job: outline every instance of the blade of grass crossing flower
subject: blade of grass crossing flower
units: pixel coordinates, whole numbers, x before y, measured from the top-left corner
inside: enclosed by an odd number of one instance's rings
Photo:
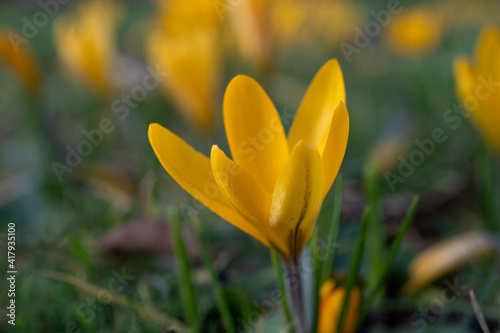
[[[419,200],[419,196],[414,196],[410,204],[409,208],[405,217],[391,246],[389,253],[388,258],[384,265],[380,275],[378,276],[375,284],[372,288],[369,293],[361,314],[360,319],[360,323],[369,310],[372,304],[375,300],[378,293],[386,277],[391,265],[397,254],[399,250],[401,244],[415,216],[418,205]]]
[[[294,333],[291,314],[287,305],[288,303],[287,296],[283,280],[283,271],[280,265],[280,261],[276,252],[271,250],[271,259],[274,272],[276,280],[276,282],[280,295],[283,295],[284,302],[282,302],[283,306],[282,306],[287,324],[291,324],[292,327],[289,332]]]
[[[45,270],[42,274],[46,277],[64,282],[73,285],[87,294],[97,298],[102,296],[105,292],[109,299],[109,304],[120,307],[132,309],[134,311],[140,316],[145,319],[170,328],[177,332],[184,333],[190,333],[193,331],[175,318],[171,318],[157,310],[145,304],[136,302],[133,301],[121,294],[112,293],[108,290],[99,286],[90,283],[77,277],[67,274],[50,270]]]
[[[339,229],[341,218],[342,205],[343,195],[343,180],[342,176],[337,176],[335,182],[334,201],[331,220],[327,227],[326,232],[327,237],[326,240],[326,247],[327,255],[321,266],[321,277],[318,285],[322,285],[324,282],[330,278],[331,271],[334,261],[336,249],[336,245],[338,241]]]
[[[373,287],[379,275],[381,274],[382,262],[385,255],[384,251],[385,237],[382,207],[381,208],[380,198],[379,173],[375,164],[370,161],[365,165],[364,172],[364,190],[370,212],[371,219],[369,228],[370,228],[368,235],[369,257],[370,268],[368,271],[368,283]]]
[[[476,298],[473,289],[469,290],[469,294],[471,301],[473,309],[479,324],[483,332],[484,333],[490,333],[490,331],[485,319],[484,315]]]
[[[176,257],[176,270],[178,275],[178,279],[180,287],[180,293],[181,299],[187,322],[193,327],[198,327],[198,314],[196,298],[192,279],[191,266],[183,240],[182,235],[179,213],[176,209],[171,209],[169,212],[169,216],[172,228],[172,233],[174,249]]]
[[[209,272],[216,305],[220,314],[223,325],[226,332],[232,333],[236,332],[225,294],[222,286],[219,281],[211,260],[205,240],[203,236],[203,231],[199,220],[196,215],[191,215],[191,222],[197,238],[201,251],[203,263]]]
[[[350,296],[351,291],[357,281],[362,260],[366,239],[367,235],[368,225],[370,221],[370,216],[371,214],[369,209],[366,209],[361,221],[361,225],[359,233],[356,244],[354,255],[349,271],[347,279],[345,296],[343,301],[341,313],[338,322],[336,332],[341,333],[343,326],[347,310],[349,304]]]
[[[311,258],[313,265],[312,270],[313,268],[314,279],[312,287],[312,291],[311,300],[312,304],[311,319],[311,332],[316,332],[317,328],[317,321],[319,305],[319,290],[321,281],[322,271],[322,266],[319,260],[318,234],[318,226],[316,226],[314,230],[309,243]]]
[[[311,245],[312,255],[317,254],[314,258],[315,267],[316,281],[314,288],[314,305],[311,330],[313,332],[317,331],[319,304],[319,289],[324,282],[330,278],[332,268],[334,261],[336,246],[338,239],[341,217],[343,193],[343,180],[341,175],[338,175],[335,181],[334,200],[331,218],[330,220],[326,219],[329,223],[325,226],[323,226],[326,231],[325,248],[326,253],[324,259],[320,255],[320,251],[318,241],[318,230],[322,227],[320,226],[316,227],[315,232],[311,238]]]

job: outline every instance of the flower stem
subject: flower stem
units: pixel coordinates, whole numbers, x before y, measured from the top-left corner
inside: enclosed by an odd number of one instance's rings
[[[285,283],[287,295],[288,304],[291,314],[295,321],[293,321],[296,333],[306,333],[305,323],[304,316],[302,294],[302,282],[299,269],[298,263],[294,261],[290,261],[284,260],[285,272]]]
[[[285,303],[286,303],[287,297],[285,289],[285,287],[283,279],[283,272],[280,266],[278,255],[275,251],[271,251],[271,258],[274,271],[276,279],[277,286],[279,291],[284,297]],[[284,304],[283,309],[287,325],[291,325],[289,324],[292,323],[292,316],[289,309],[288,305],[289,304]],[[290,333],[296,333],[292,329]]]

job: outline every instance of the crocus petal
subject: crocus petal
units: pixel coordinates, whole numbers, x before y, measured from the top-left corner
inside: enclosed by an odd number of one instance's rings
[[[474,96],[474,91],[473,93],[474,85],[474,81],[473,77],[472,70],[469,60],[464,56],[460,56],[454,61],[454,65],[453,70],[455,78],[456,92],[462,103],[467,96]]]
[[[333,59],[329,61],[320,69],[311,83],[302,101],[290,131],[288,140],[290,148],[293,148],[301,139],[311,142],[318,148],[330,124],[334,110],[341,100],[345,103],[345,86],[341,70],[337,60]]]
[[[324,174],[324,192],[323,196],[326,196],[336,177],[344,157],[348,141],[349,127],[349,117],[348,112],[343,102],[340,102],[335,109],[325,143],[323,151],[319,150],[322,155]]]
[[[114,3],[106,1],[90,1],[80,4],[77,16],[62,15],[55,20],[54,27],[54,39],[55,45],[61,59],[69,73],[76,78],[85,82],[99,94],[104,95],[111,93],[114,83],[112,67],[115,56],[114,34],[116,26],[120,18],[121,8]]]
[[[249,221],[254,223],[258,227],[264,227],[267,220],[267,215],[270,202],[271,196],[255,179],[251,174],[227,157],[221,149],[214,145],[212,149],[210,158],[212,167],[212,171],[218,186],[224,196],[235,208],[242,215]]]
[[[477,44],[475,51],[475,56],[478,69],[479,73],[486,75],[500,75],[500,62],[499,58],[500,54],[500,32],[496,28],[492,27],[488,27],[483,30]]]
[[[339,321],[346,292],[345,286],[336,286],[334,281],[331,279],[325,282],[320,289],[320,298],[318,318],[318,333],[330,333],[335,331]],[[359,287],[355,286],[351,291],[349,298],[349,304],[346,310],[344,322],[341,331],[343,333],[351,333],[355,331],[356,326],[360,311],[361,293]]]
[[[500,136],[498,130],[500,123],[500,118],[493,112],[488,110],[495,110],[499,100],[496,94],[488,94],[486,98],[479,98],[479,94],[484,94],[486,90],[479,78],[484,79],[486,78],[482,75],[479,76],[468,60],[464,57],[458,57],[454,63],[454,70],[456,93],[462,105],[472,114],[472,118],[487,140],[500,148]],[[476,104],[471,103],[471,101],[476,101]]]
[[[224,122],[227,136],[233,160],[242,167],[250,172],[262,185],[268,192],[272,192],[277,177],[289,154],[285,133],[279,115],[270,99],[260,85],[252,78],[242,75],[238,75],[228,85],[224,98],[223,106]]]
[[[167,129],[158,124],[150,124],[148,133],[149,139],[155,153],[165,169],[179,185],[195,198],[224,219],[260,241],[267,246],[270,245],[257,228],[243,218],[227,201],[221,193],[214,178],[211,168],[210,160],[205,156],[195,150],[177,136]]]
[[[301,139],[294,148],[289,159],[283,168],[278,178],[272,197],[268,220],[269,224],[272,229],[280,230],[286,236],[281,236],[288,239],[290,252],[288,255],[296,259],[302,249],[309,238],[312,231],[322,203],[322,198],[324,187],[324,177],[321,157],[313,144]]]
[[[204,131],[212,130],[214,125],[214,110],[213,101],[214,93],[218,84],[218,53],[217,46],[218,36],[215,30],[205,30],[190,34],[188,37],[181,37],[173,38],[167,33],[158,29],[149,35],[147,52],[151,62],[158,65],[169,74],[162,83],[165,90],[174,100],[185,119]]]

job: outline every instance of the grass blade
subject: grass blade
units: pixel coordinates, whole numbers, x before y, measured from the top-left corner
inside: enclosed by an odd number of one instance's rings
[[[498,222],[495,202],[496,196],[495,194],[496,188],[495,166],[493,166],[495,162],[491,149],[486,143],[479,155],[477,165],[477,170],[479,181],[479,189],[480,205],[482,209],[483,216],[483,220],[487,229],[496,232],[500,231],[500,226]]]
[[[323,268],[322,264],[319,259],[318,234],[319,227],[317,225],[314,230],[309,243],[310,251],[310,257],[313,264],[313,274],[312,293],[310,296],[310,306],[312,309],[310,312],[311,317],[310,320],[310,327],[312,332],[315,332],[317,329],[317,322],[319,307],[319,290],[321,283]]]
[[[473,309],[479,324],[483,332],[484,333],[490,333],[490,331],[483,314],[479,304],[476,298],[473,289],[469,290],[469,294],[471,301]]]
[[[201,251],[203,263],[209,272],[211,280],[212,289],[214,294],[215,301],[219,312],[220,313],[225,332],[234,333],[235,331],[234,323],[230,311],[229,306],[222,287],[216,273],[209,255],[208,248],[205,242],[201,225],[199,220],[196,215],[192,215],[191,220]]]
[[[135,302],[120,294],[112,293],[107,289],[97,286],[77,277],[67,274],[50,270],[45,270],[43,273],[44,276],[70,284],[76,287],[84,292],[97,298],[101,297],[105,293],[107,297],[106,301],[113,305],[131,309],[137,312],[137,314],[146,320],[149,320],[161,325],[166,328],[172,329],[181,333],[191,333],[192,330],[176,319],[168,317],[156,309],[144,304]]]
[[[185,315],[188,323],[193,327],[198,327],[198,314],[196,298],[192,279],[191,266],[184,243],[182,236],[182,232],[179,214],[177,210],[170,210],[169,215],[172,228],[172,238],[176,259],[176,269],[178,276],[178,280],[180,287],[180,294]]]
[[[332,253],[329,253],[321,266],[321,270],[320,280],[317,282],[320,287],[330,276],[332,267],[334,262],[336,245],[338,241],[340,223],[341,219],[342,204],[343,196],[343,180],[342,176],[337,176],[335,182],[334,201],[332,214],[332,218],[330,223],[327,227],[326,234],[327,235],[326,242],[326,250],[329,251],[332,249]]]
[[[369,285],[373,287],[375,285],[377,278],[381,273],[383,259],[385,256],[385,235],[383,215],[380,198],[379,173],[374,162],[368,162],[365,166],[363,174],[364,193],[367,200],[371,218],[369,228],[368,239],[369,253],[368,257],[369,261],[368,279]]]
[[[399,250],[401,244],[415,216],[419,200],[419,196],[414,196],[410,205],[408,211],[392,244],[390,249],[388,258],[374,286],[370,292],[360,317],[360,322],[363,320],[367,312],[370,308],[372,304],[375,300],[378,293],[384,281],[392,263],[396,256]]]
[[[366,209],[361,221],[361,225],[356,245],[354,256],[350,267],[346,285],[346,290],[343,302],[342,308],[337,326],[336,332],[342,332],[343,325],[348,306],[349,305],[351,289],[354,287],[357,281],[362,260],[367,234],[368,225],[370,220],[370,213],[369,209]]]

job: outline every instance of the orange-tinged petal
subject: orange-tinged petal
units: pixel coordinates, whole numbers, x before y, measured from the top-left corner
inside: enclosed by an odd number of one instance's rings
[[[244,75],[238,75],[229,83],[224,97],[223,108],[225,128],[233,160],[239,165],[250,172],[268,192],[272,192],[279,173],[288,158],[289,153],[287,141],[279,115],[271,100],[259,84],[253,79]]]
[[[267,246],[269,244],[258,229],[245,219],[229,204],[220,191],[214,178],[211,168],[211,163],[209,158],[198,152],[191,147],[177,136],[167,129],[158,124],[150,124],[148,134],[150,142],[156,155],[165,169],[177,182],[182,187],[190,194],[199,201],[224,219],[260,241]]]
[[[322,161],[318,151],[312,143],[302,140],[297,143],[292,152],[289,159],[278,177],[272,197],[268,218],[270,227],[275,230],[279,230],[283,237],[287,237],[290,251],[287,256],[296,259],[310,237],[322,203],[324,184],[324,179]]]
[[[17,76],[28,92],[34,94],[38,93],[40,86],[40,74],[36,63],[28,46],[16,40],[19,38],[17,34],[9,31],[3,28],[0,28],[0,60],[5,63],[7,68]]]
[[[349,127],[349,117],[347,109],[342,101],[341,101],[335,109],[325,142],[324,149],[319,151],[322,155],[324,174],[324,192],[323,196],[326,196],[336,177],[344,157],[348,141]]]
[[[251,174],[227,157],[221,149],[214,145],[212,149],[210,158],[212,167],[212,171],[218,186],[225,197],[248,221],[252,222],[258,227],[264,228],[266,225],[267,217],[271,196],[255,179]]]
[[[337,59],[332,59],[325,64],[318,72],[309,86],[300,106],[290,131],[288,141],[291,149],[302,139],[310,142],[319,147],[331,122],[333,112],[340,101],[346,102],[344,79],[339,65]]]

